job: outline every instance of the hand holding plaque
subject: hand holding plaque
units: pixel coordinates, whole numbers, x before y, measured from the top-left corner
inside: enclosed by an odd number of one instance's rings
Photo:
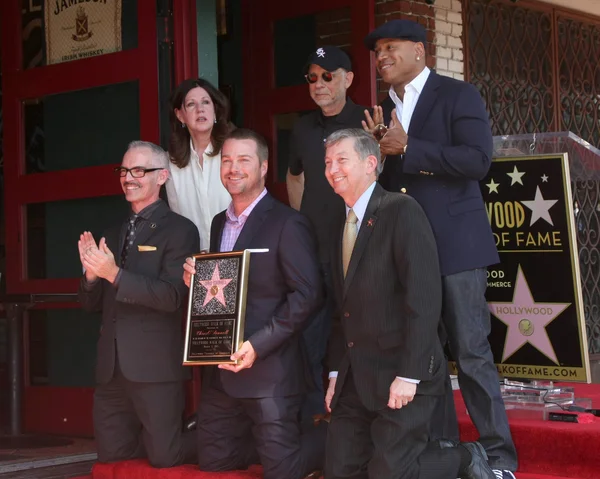
[[[257,357],[257,355],[252,345],[249,341],[245,341],[239,349],[230,357],[236,364],[219,364],[219,368],[227,370],[236,373],[244,369],[251,368],[255,361]]]

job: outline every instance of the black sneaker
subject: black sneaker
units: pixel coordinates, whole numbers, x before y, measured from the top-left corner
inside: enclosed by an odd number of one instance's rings
[[[467,449],[471,454],[471,462],[463,472],[462,470],[461,479],[497,479],[497,477],[488,464],[488,458],[484,448],[479,442],[468,442],[466,443],[461,443],[461,446]]]

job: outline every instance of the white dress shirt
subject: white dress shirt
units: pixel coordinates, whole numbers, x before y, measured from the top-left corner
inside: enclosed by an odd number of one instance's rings
[[[426,66],[419,75],[413,79],[410,83],[405,86],[404,100],[402,101],[396,93],[392,86],[391,88],[390,86],[389,95],[396,107],[396,111],[397,117],[400,121],[405,132],[408,132],[413,113],[421,93],[430,74],[430,69]]]
[[[346,216],[347,218],[350,209],[353,210],[358,220],[357,223],[357,228],[360,233],[360,227],[366,212],[367,207],[377,182],[373,182],[363,193],[355,203],[353,207],[351,208],[347,205],[345,205],[346,211]],[[410,383],[419,384],[420,380],[410,379],[411,378],[397,377],[400,379]],[[337,377],[339,371],[330,371],[329,378]]]
[[[201,250],[210,250],[210,228],[213,217],[217,214],[226,209],[231,201],[231,197],[221,182],[220,175],[221,153],[211,157],[206,154],[212,150],[210,142],[203,154],[203,162],[201,166],[198,153],[194,149],[192,141],[190,139],[190,161],[186,167],[180,168],[173,164],[169,164],[170,178],[166,184],[166,189],[170,208],[175,212],[191,220],[199,230]]]

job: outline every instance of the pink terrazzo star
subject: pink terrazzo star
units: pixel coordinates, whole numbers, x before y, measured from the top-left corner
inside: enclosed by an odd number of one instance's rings
[[[221,279],[217,262],[211,280],[207,280],[199,281],[202,286],[206,288],[207,291],[203,305],[203,307],[207,305],[213,298],[220,302],[223,306],[227,307],[223,292],[224,287],[228,285],[233,279]]]
[[[556,354],[546,331],[546,326],[559,316],[571,303],[543,303],[535,302],[521,267],[519,266],[515,284],[512,302],[493,302],[487,303],[492,314],[506,324],[508,328],[504,348],[502,360],[503,362],[521,348],[524,344],[529,343],[555,363],[559,364]]]

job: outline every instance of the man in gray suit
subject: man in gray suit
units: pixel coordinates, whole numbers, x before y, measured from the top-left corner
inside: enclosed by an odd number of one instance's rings
[[[170,211],[167,205],[159,198],[160,188],[168,180],[167,153],[152,143],[137,141],[130,144],[120,167],[116,168],[125,196],[131,207],[131,216],[108,230],[97,245],[90,232],[83,232],[78,243],[80,257],[85,273],[80,283],[79,298],[83,308],[88,311],[102,312],[102,325],[98,349],[93,415],[99,462],[109,462],[146,456],[154,467],[169,467],[183,462],[185,454],[182,438],[182,417],[184,405],[182,355],[182,306],[188,291],[182,279],[182,264],[186,257],[199,251],[198,231],[191,221]]]
[[[429,442],[430,423],[435,406],[444,391],[445,366],[443,353],[437,332],[441,314],[441,283],[435,239],[425,213],[416,201],[407,195],[387,192],[375,182],[381,170],[379,145],[371,135],[359,129],[346,129],[331,134],[326,141],[325,174],[334,191],[343,198],[346,206],[334,223],[331,252],[333,288],[337,307],[329,351],[330,379],[325,405],[332,411],[326,449],[326,479],[454,479],[458,477],[470,479],[494,479],[483,447],[478,443],[453,444],[448,440]]]

